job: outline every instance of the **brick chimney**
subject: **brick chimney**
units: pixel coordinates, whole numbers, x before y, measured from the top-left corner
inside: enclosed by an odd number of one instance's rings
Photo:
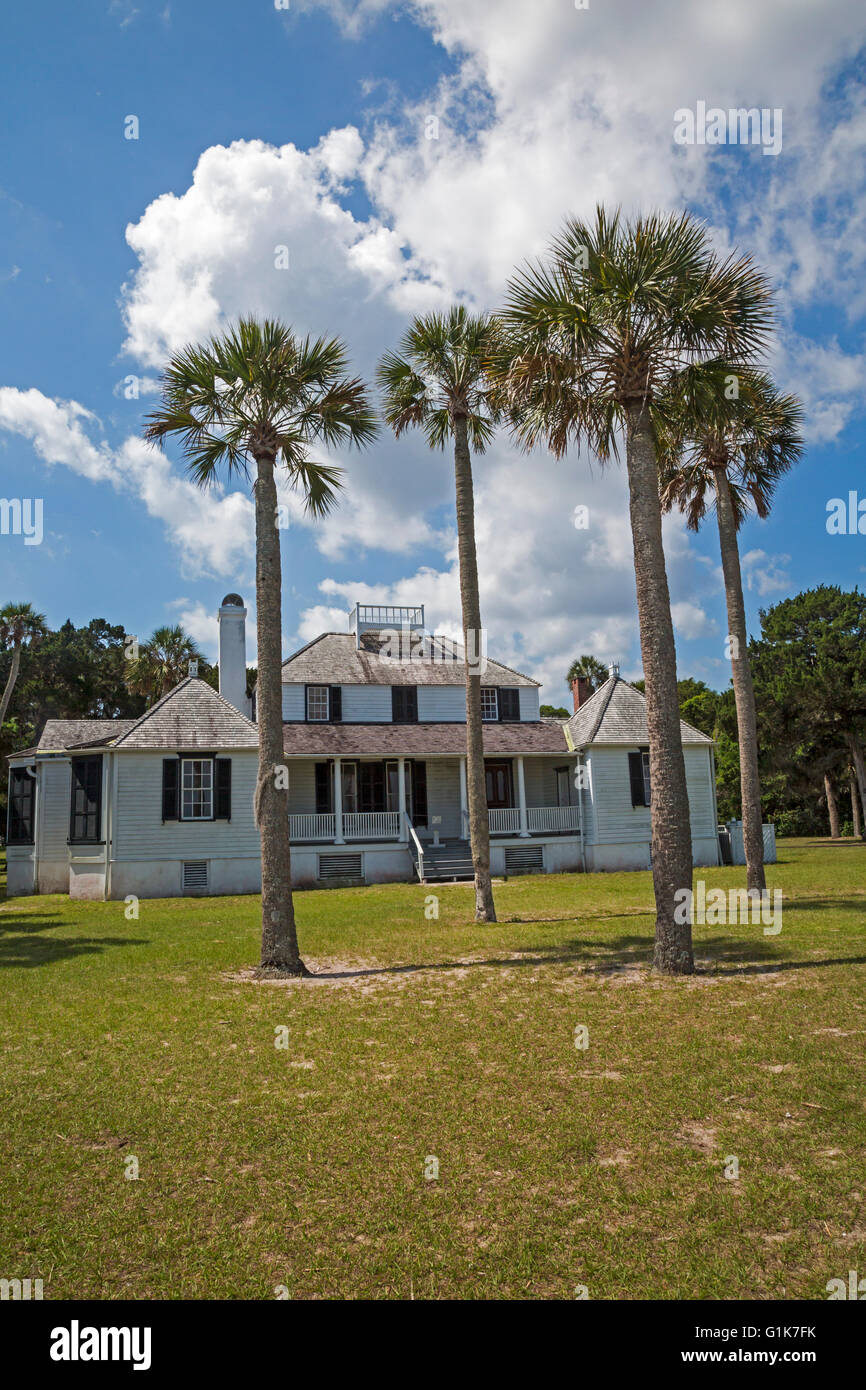
[[[590,698],[589,680],[585,677],[579,675],[572,683],[574,710],[576,711]]]

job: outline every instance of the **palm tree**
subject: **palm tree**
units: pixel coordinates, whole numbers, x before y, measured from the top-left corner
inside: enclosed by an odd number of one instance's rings
[[[44,615],[37,613],[30,603],[8,603],[0,611],[0,649],[12,652],[9,674],[0,701],[0,727],[3,724],[20,669],[21,651],[23,647],[37,645],[47,632],[47,624]]]
[[[680,507],[691,530],[698,529],[712,497],[717,519],[728,617],[728,643],[737,716],[743,829],[748,889],[758,891],[766,889],[756,713],[737,534],[751,509],[762,519],[768,516],[775,486],[802,454],[802,405],[794,396],[779,394],[767,374],[754,370],[733,372],[723,363],[685,373],[672,392],[669,418],[658,428],[662,447],[660,483],[663,510]],[[724,383],[734,383],[730,397]],[[834,805],[828,800],[832,819]]]
[[[321,518],[333,507],[342,484],[342,469],[310,459],[311,446],[365,445],[376,435],[375,420],[363,381],[347,376],[347,352],[340,339],[299,339],[282,322],[249,318],[202,346],[189,346],[172,357],[162,376],[162,408],[149,416],[145,437],[163,444],[168,435],[180,440],[191,476],[202,488],[214,483],[222,467],[228,476],[248,476],[251,461],[255,469],[256,589],[257,599],[259,766],[254,809],[261,838],[262,880],[262,969],[297,975],[308,974],[298,950],[292,894],[287,780],[285,776],[281,699],[281,564],[275,469],[281,464],[289,483],[303,494],[308,515]]]
[[[146,696],[149,705],[155,702],[187,676],[190,662],[195,661],[204,663],[204,658],[192,638],[179,625],[159,627],[140,647],[138,657],[129,663],[129,669],[126,674],[126,683],[131,692]]]
[[[624,431],[638,609],[650,748],[652,864],[657,911],[654,968],[667,974],[694,971],[690,915],[677,896],[692,886],[692,846],[677,694],[676,657],[662,535],[654,404],[674,376],[690,363],[720,356],[737,363],[764,343],[771,321],[769,285],[745,257],[717,258],[704,227],[688,214],[642,217],[627,223],[599,208],[592,225],[568,219],[543,262],[525,266],[512,277],[502,321],[506,339],[492,368],[507,394],[513,429],[525,448],[543,440],[559,458],[572,442],[588,446],[603,463],[617,454],[617,434]]]
[[[474,500],[471,452],[483,453],[493,437],[497,415],[490,384],[485,375],[485,361],[492,351],[495,327],[488,315],[471,316],[462,305],[446,313],[414,318],[396,352],[384,355],[376,376],[385,396],[385,418],[397,437],[411,426],[421,426],[431,448],[443,449],[453,439],[459,567],[465,659],[467,719],[467,774],[470,839],[475,881],[476,921],[495,922],[496,918],[490,873],[489,832],[481,709],[481,674],[470,660],[470,651],[481,653],[481,623],[474,518]]]
[[[608,670],[603,663],[592,655],[586,653],[573,661],[566,675],[566,683],[570,690],[575,680],[583,678],[587,683],[587,688],[590,695],[608,679]]]

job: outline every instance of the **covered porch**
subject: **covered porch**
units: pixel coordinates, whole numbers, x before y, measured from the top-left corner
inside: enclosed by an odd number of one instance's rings
[[[289,761],[290,838],[294,844],[372,844],[380,842],[438,844],[469,839],[466,757],[335,758]],[[574,789],[575,759],[567,754],[485,758],[486,783],[490,834],[495,840],[578,835],[580,830],[577,795]]]

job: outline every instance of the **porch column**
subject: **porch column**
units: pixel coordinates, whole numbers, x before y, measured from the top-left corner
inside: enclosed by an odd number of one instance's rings
[[[460,806],[460,839],[468,835],[467,821],[468,809],[466,759],[462,756],[459,760]]]
[[[343,819],[341,773],[341,757],[334,757],[334,804],[335,826],[335,844],[345,844],[343,833]]]
[[[406,815],[407,811],[405,773],[405,757],[398,757],[398,800],[399,818],[398,835],[399,841],[408,841],[408,831],[406,827]]]
[[[516,760],[517,774],[517,783],[519,818],[519,835],[523,838],[529,837],[525,791],[524,762],[523,756],[517,756]]]

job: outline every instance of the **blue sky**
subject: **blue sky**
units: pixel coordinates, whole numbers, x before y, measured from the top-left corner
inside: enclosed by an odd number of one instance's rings
[[[358,369],[368,374],[412,312],[462,296],[492,308],[512,264],[541,248],[566,212],[588,213],[597,198],[629,206],[687,206],[707,217],[719,241],[752,252],[777,282],[782,322],[773,370],[807,401],[809,445],[803,463],[780,490],[771,521],[749,523],[742,536],[750,612],[815,583],[863,584],[866,536],[828,536],[826,501],[866,489],[864,473],[864,25],[855,4],[767,4],[760,17],[736,0],[711,18],[672,3],[646,10],[625,0],[578,13],[556,0],[528,7],[515,0],[431,0],[427,3],[295,4],[287,15],[267,3],[190,5],[83,1],[4,13],[0,198],[0,495],[44,500],[43,544],[0,535],[0,595],[32,601],[55,624],[102,616],[140,634],[180,617],[212,652],[216,603],[229,588],[253,598],[248,492],[199,501],[184,482],[180,459],[152,460],[137,438],[165,352],[248,308],[278,313],[304,329],[344,334]],[[548,697],[560,702],[562,662],[583,649],[639,669],[623,474],[515,454],[503,439],[477,466],[483,599],[491,652],[548,680]],[[350,488],[339,517],[315,531],[297,513],[284,537],[284,627],[288,646],[336,624],[354,597],[426,602],[437,627],[458,624],[450,463],[413,442],[383,440],[363,457],[346,458]],[[695,540],[674,522],[667,533],[680,670],[724,685],[724,614],[713,523]],[[682,149],[673,142],[673,111],[698,102],[782,108],[785,140],[778,158],[751,148]],[[577,533],[568,520],[578,502],[590,505],[591,532]],[[290,247],[289,273],[274,270],[273,247]],[[123,397],[129,374],[142,381],[138,400]],[[128,115],[139,118],[139,139],[123,138]]]

